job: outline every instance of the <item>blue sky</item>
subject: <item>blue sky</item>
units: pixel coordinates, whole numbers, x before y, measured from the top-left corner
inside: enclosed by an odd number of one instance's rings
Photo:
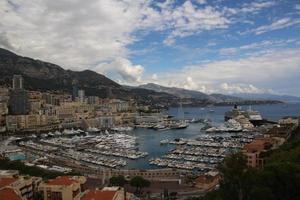
[[[152,0],[148,1],[134,0],[89,0],[83,1],[77,0],[71,1],[31,0],[27,1],[15,0],[0,1],[0,13],[2,17],[0,24],[0,46],[20,54],[44,60],[58,64],[65,68],[76,70],[90,69],[106,75],[121,84],[138,85],[153,82],[162,85],[196,90],[208,93],[218,92],[227,94],[236,93],[263,93],[288,94],[300,96],[300,20],[300,0],[254,0],[248,1],[226,0]]]

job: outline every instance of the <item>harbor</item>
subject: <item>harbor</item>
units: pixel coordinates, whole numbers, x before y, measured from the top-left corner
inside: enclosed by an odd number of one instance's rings
[[[60,166],[56,163],[49,163],[38,160],[45,156],[51,160],[71,160],[74,164],[95,169],[109,168],[116,169],[155,169],[170,168],[186,170],[190,170],[200,173],[212,169],[228,155],[233,152],[237,152],[246,144],[251,142],[255,137],[259,137],[260,133],[256,131],[233,131],[225,130],[217,132],[211,132],[203,130],[208,122],[219,125],[224,123],[225,107],[219,107],[213,112],[199,108],[186,112],[188,127],[181,129],[171,129],[163,131],[158,131],[152,128],[147,128],[117,127],[111,130],[101,131],[85,131],[78,129],[68,129],[40,134],[34,134],[30,135],[25,138],[15,138],[10,142],[16,147],[7,150],[11,158],[17,158],[26,159],[26,163],[30,165],[34,164],[45,168],[63,170],[57,167],[71,167],[69,166]],[[35,155],[35,159],[24,158],[19,155],[26,152]],[[168,111],[173,116],[175,121],[179,110],[175,108]],[[196,123],[190,122],[194,118],[206,119]],[[269,117],[269,119],[276,120],[277,114],[275,118]],[[225,109],[230,110],[230,106]],[[186,110],[190,108],[183,108]]]

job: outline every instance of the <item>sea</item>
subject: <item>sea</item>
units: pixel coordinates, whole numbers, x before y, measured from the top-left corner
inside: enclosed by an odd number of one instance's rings
[[[154,129],[137,128],[127,134],[131,135],[136,136],[137,140],[136,140],[139,151],[144,151],[150,153],[147,157],[138,159],[136,160],[126,159],[127,165],[123,168],[128,169],[155,169],[159,167],[149,164],[149,159],[161,157],[174,147],[173,145],[161,145],[160,141],[165,139],[172,140],[179,138],[188,138],[192,139],[206,133],[200,130],[205,124],[199,123],[192,123],[185,129],[177,129],[160,131],[152,130]],[[217,107],[211,107],[207,108],[197,107],[170,108],[166,113],[172,116],[176,119],[194,119],[192,118],[199,119],[210,119],[214,123],[218,124],[224,122],[224,114],[233,108],[230,106],[219,106]],[[251,106],[251,110],[255,110],[260,112],[263,118],[272,121],[277,121],[283,117],[288,116],[300,116],[300,103],[295,103],[293,104],[281,104],[259,105],[255,105]],[[10,159],[13,160],[26,160],[25,155],[19,154],[15,155],[12,155]],[[249,109],[247,105],[241,108],[245,110]]]
[[[200,130],[204,125],[201,123],[192,123],[185,129],[177,129],[170,130],[158,131],[151,129],[138,128],[127,134],[136,136],[139,150],[148,152],[149,156],[135,160],[127,160],[128,165],[124,168],[131,169],[152,169],[157,167],[149,164],[148,160],[151,158],[156,158],[162,156],[170,150],[175,147],[172,145],[161,145],[159,141],[166,139],[173,140],[177,138],[196,138],[202,134],[206,134]],[[182,113],[184,113],[184,118],[187,119],[199,118],[212,120],[212,122],[217,124],[224,122],[224,113],[232,109],[232,106],[218,106],[216,107],[203,108],[201,107],[190,107],[176,108],[171,108],[168,110],[168,114],[178,119],[182,118]],[[283,117],[288,116],[300,116],[300,103],[295,103],[293,104],[284,104],[252,105],[251,108],[253,110],[259,111],[264,119],[271,121],[277,121]],[[245,110],[249,109],[249,106],[242,106],[242,109]]]

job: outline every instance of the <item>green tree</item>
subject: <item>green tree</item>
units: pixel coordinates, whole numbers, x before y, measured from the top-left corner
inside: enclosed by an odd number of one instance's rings
[[[266,161],[264,168],[260,169],[247,168],[245,157],[240,153],[232,155],[226,158],[219,168],[221,176],[220,189],[217,191],[208,192],[203,199],[208,200],[290,200],[299,199],[300,193],[300,141],[295,140],[289,141],[278,149],[269,151],[263,154],[264,158]]]
[[[142,189],[142,188],[147,187],[149,187],[151,184],[151,182],[147,180],[140,176],[136,176],[134,177],[130,180],[130,184],[131,186],[136,188],[136,192],[137,194],[141,193]]]
[[[125,185],[126,181],[124,177],[125,176],[120,175],[119,176],[115,176],[111,177],[109,181],[110,181],[110,185],[114,186],[118,186],[123,187]]]
[[[236,153],[238,154],[233,154],[233,155],[226,158],[219,168],[221,176],[221,180],[220,185],[223,193],[224,190],[224,192],[223,196],[225,200],[243,200],[245,195],[245,181],[244,183],[245,177],[247,172],[246,159],[244,155],[240,153]]]

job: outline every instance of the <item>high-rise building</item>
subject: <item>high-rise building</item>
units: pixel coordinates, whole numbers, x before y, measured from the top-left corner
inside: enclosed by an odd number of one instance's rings
[[[85,102],[85,91],[83,90],[78,90],[78,96],[79,102],[83,102],[81,103]]]
[[[13,115],[24,115],[28,113],[29,109],[28,96],[27,91],[23,90],[14,90],[10,92],[9,110],[9,113]]]
[[[78,87],[75,85],[73,85],[72,92],[72,100],[75,101],[76,99],[77,96],[78,98]]]
[[[26,90],[24,90],[23,85],[23,80],[22,76],[18,75],[14,75],[13,80],[13,89],[10,93],[9,108],[10,114],[15,115],[23,115],[28,113],[29,109],[28,98],[28,94]]]
[[[13,90],[17,90],[20,89],[20,90],[24,89],[23,84],[24,80],[23,82],[23,77],[20,75],[14,75],[13,78]]]

